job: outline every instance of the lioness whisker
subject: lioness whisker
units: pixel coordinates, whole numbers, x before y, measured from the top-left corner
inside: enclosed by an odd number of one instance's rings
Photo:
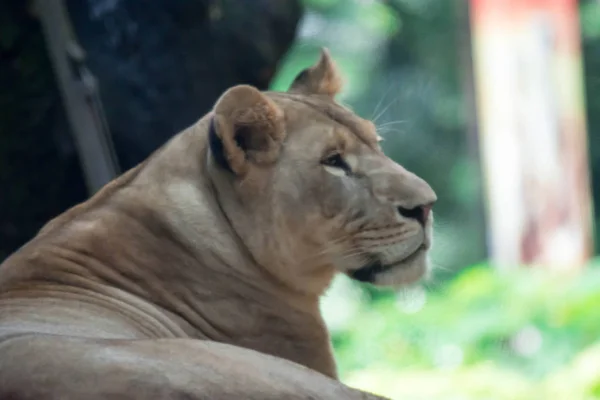
[[[302,263],[305,263],[316,258],[332,253],[335,249],[334,250],[335,245],[342,243],[348,239],[349,239],[350,235],[339,237],[328,242],[326,247],[319,251],[311,254],[302,260]]]
[[[386,111],[396,102],[397,98],[393,98],[388,105],[381,110],[377,116],[372,119],[373,124],[376,124],[378,119],[385,114]]]
[[[383,128],[385,127],[402,124],[406,124],[410,121],[404,120],[399,120],[397,121],[392,121],[384,123],[380,125],[377,125],[376,127],[378,131]]]
[[[396,85],[390,85],[385,91],[383,95],[380,98],[374,109],[374,110],[371,115],[371,120],[374,120],[373,116],[377,114],[378,111],[380,106],[384,103],[383,102],[386,98],[390,92],[395,86]]]
[[[352,251],[344,252],[341,256],[342,259],[346,259],[355,257],[360,255],[364,255],[369,254],[363,249],[361,249],[357,248]]]

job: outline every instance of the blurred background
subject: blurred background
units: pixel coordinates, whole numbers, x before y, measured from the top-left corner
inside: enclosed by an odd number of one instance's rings
[[[173,135],[205,114],[223,90],[238,83],[249,83],[263,89],[286,90],[297,73],[317,60],[321,46],[328,46],[347,83],[338,100],[377,124],[386,154],[428,181],[437,192],[433,276],[419,285],[394,292],[379,290],[338,277],[321,305],[331,332],[343,382],[396,399],[600,399],[600,268],[593,232],[600,193],[600,3],[596,0],[252,0],[157,0],[149,3],[132,0],[66,0],[68,30],[53,11],[31,1],[0,2],[0,260],[21,246],[50,218],[89,196],[98,164],[107,163],[120,172],[138,163]],[[89,138],[92,131],[99,135],[106,157],[90,163]],[[86,54],[56,52],[75,40]]]

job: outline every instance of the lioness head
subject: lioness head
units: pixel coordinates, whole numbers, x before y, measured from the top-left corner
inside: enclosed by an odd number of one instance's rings
[[[288,93],[261,92],[249,86],[236,86],[225,92],[215,105],[211,118],[209,133],[210,151],[208,171],[213,176],[220,202],[232,226],[256,262],[280,279],[304,290],[322,290],[329,282],[334,272],[339,271],[357,280],[383,286],[394,286],[415,282],[428,271],[427,254],[432,242],[432,206],[436,200],[436,194],[426,182],[389,158],[381,151],[375,125],[335,102],[334,97],[341,87],[341,80],[327,51],[323,50],[318,64],[299,73]]]

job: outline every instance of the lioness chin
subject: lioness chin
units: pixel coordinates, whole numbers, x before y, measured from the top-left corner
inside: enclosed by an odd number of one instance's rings
[[[373,125],[333,101],[341,86],[334,64],[324,49],[318,64],[301,72],[287,93],[263,92],[242,84],[226,91],[209,114],[165,144],[146,161],[112,182],[90,199],[49,222],[36,236],[0,266],[0,399],[99,399],[103,398],[270,399],[350,399],[379,398],[339,384],[327,330],[319,312],[319,298],[337,272],[374,285],[396,286],[417,281],[427,272],[427,253],[431,245],[432,206],[437,198],[428,184],[384,155]]]

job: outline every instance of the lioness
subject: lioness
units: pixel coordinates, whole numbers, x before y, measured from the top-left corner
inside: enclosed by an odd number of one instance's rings
[[[216,103],[214,110],[159,149],[145,162],[116,179],[85,203],[78,205],[48,223],[39,234],[0,266],[0,399],[167,399],[361,399],[379,397],[351,389],[338,382],[328,334],[319,311],[319,298],[338,271],[362,282],[394,286],[418,280],[427,270],[426,256],[431,244],[431,208],[437,197],[427,183],[382,154],[374,126],[333,101],[341,81],[326,49],[316,65],[300,73],[287,93],[261,92],[245,84],[228,89]]]

